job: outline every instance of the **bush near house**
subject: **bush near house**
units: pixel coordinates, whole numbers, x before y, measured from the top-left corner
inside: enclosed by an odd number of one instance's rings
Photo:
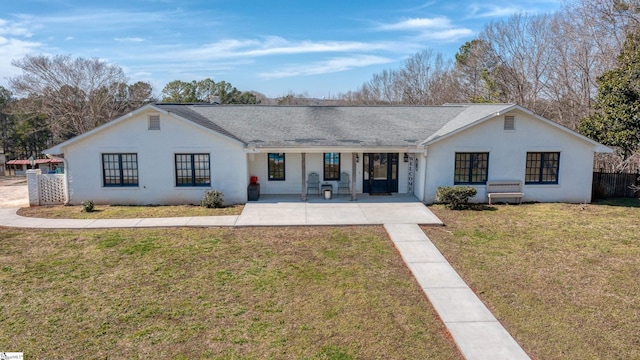
[[[436,194],[436,201],[442,203],[448,204],[450,208],[455,210],[465,208],[468,203],[469,199],[476,195],[477,191],[474,187],[468,186],[451,186],[449,187],[438,187]]]
[[[84,201],[81,203],[82,209],[82,211],[85,212],[89,213],[94,211],[95,206],[93,201],[91,200],[86,200],[88,201]]]
[[[220,208],[224,207],[224,196],[223,192],[216,190],[209,190],[204,193],[201,203],[201,206],[207,208]]]

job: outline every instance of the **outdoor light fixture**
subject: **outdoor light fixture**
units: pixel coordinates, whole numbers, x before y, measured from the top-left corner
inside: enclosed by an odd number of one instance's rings
[[[34,168],[36,163],[36,162],[32,155],[28,160],[30,165],[32,169]]]
[[[408,157],[408,153],[405,152],[404,154],[404,158],[403,158],[405,163],[409,161]]]
[[[355,156],[357,164],[359,161],[359,154],[357,154]]]

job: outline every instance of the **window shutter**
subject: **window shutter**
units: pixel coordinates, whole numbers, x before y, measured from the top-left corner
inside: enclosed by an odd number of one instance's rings
[[[515,117],[513,116],[505,116],[504,121],[504,130],[515,130]]]
[[[160,119],[159,115],[150,115],[149,117],[148,130],[160,130]]]

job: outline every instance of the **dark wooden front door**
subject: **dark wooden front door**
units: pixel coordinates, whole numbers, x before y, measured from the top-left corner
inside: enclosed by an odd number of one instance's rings
[[[364,193],[389,193],[398,191],[398,163],[399,153],[365,153],[363,156],[363,189]]]

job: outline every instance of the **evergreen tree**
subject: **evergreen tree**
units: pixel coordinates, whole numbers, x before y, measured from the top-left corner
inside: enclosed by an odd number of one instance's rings
[[[630,32],[627,36],[622,50],[618,57],[619,66],[606,72],[597,79],[598,91],[594,107],[596,112],[592,115],[582,120],[579,125],[579,131],[585,135],[608,146],[617,147],[620,155],[625,159],[637,151],[640,144],[640,34]]]

